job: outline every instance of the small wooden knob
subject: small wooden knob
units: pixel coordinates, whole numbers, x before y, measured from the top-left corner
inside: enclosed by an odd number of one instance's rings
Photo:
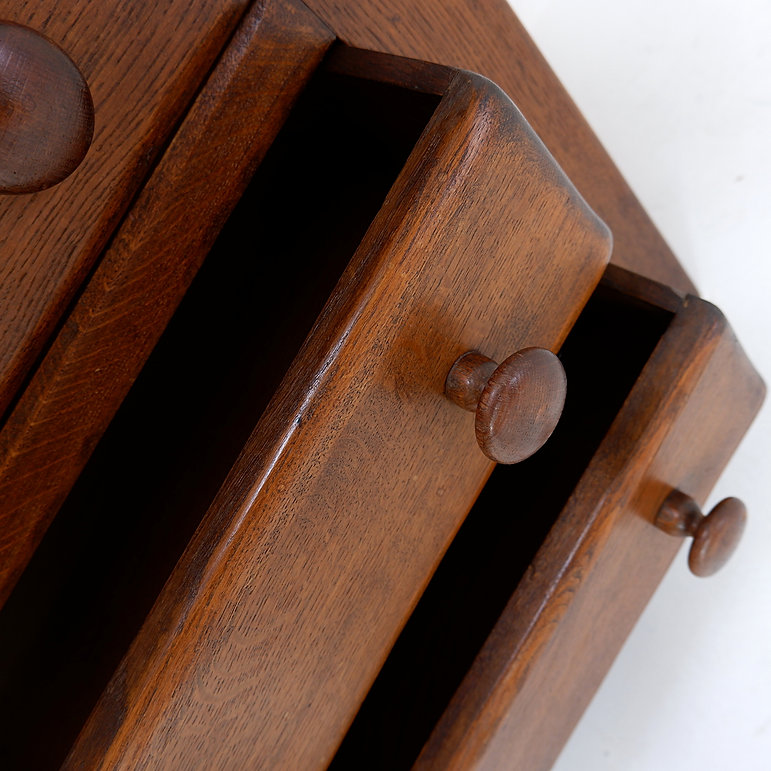
[[[0,21],[0,193],[28,193],[40,191],[61,181],[75,169],[86,154],[93,135],[94,117],[92,98],[85,79],[70,58],[56,45],[35,31],[14,23]]]
[[[445,384],[445,393],[450,400],[467,410],[476,412],[475,433],[482,451],[491,459],[499,463],[510,464],[520,462],[540,449],[555,429],[563,409],[566,395],[566,376],[561,363],[555,354],[541,348],[528,348],[516,352],[499,365],[494,361],[477,351],[466,352],[452,365]]]
[[[655,525],[672,536],[693,536],[694,540],[690,550],[688,559],[690,570],[697,576],[705,577],[713,574],[723,566],[734,552],[741,538],[746,522],[746,508],[741,500],[731,497],[720,501],[707,516],[703,515],[697,503],[689,496],[678,490],[673,490],[663,503],[655,519]]]

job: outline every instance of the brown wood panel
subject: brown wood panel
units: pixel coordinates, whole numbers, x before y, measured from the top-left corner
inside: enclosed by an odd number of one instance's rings
[[[70,177],[50,190],[3,199],[0,213],[0,415],[4,411],[96,259],[183,112],[218,55],[248,4],[245,0],[201,0],[191,5],[187,0],[171,0],[162,3],[109,0],[74,0],[65,4],[32,0],[0,0],[0,18],[26,25],[48,37],[68,54],[86,78],[95,104],[95,129],[93,141],[83,162]]]
[[[341,39],[352,45],[476,71],[494,81],[510,96],[589,204],[609,226],[615,239],[612,262],[683,291],[694,291],[693,285],[613,163],[505,0],[436,0],[417,2],[410,0],[306,0],[307,5],[317,12]]]
[[[758,410],[764,395],[764,385],[746,358],[720,312],[709,304],[689,296],[672,322],[574,492],[427,743],[415,768],[504,768],[530,770],[549,769],[682,542],[661,532],[652,524],[659,507],[673,488],[681,488],[703,501]],[[628,275],[615,284],[631,288]],[[655,287],[644,295],[649,299],[660,293]]]
[[[330,299],[69,756],[67,767],[122,768],[207,766],[313,768],[326,766],[414,603],[493,466],[476,447],[472,417],[442,395],[446,373],[462,351],[478,347],[497,357],[527,345],[558,347],[597,281],[610,252],[609,234],[555,166],[525,122],[497,88],[477,76],[459,72],[430,121]]]
[[[304,6],[291,0],[271,0],[248,13],[112,242],[97,269],[0,434],[0,600],[2,604],[134,380],[260,160],[272,142],[298,93],[333,40],[329,32]],[[212,169],[219,170],[212,186]]]

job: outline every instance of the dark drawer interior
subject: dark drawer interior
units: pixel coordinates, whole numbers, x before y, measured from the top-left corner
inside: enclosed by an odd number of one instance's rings
[[[672,312],[600,284],[559,353],[568,377],[568,393],[563,417],[548,444],[531,458],[514,466],[497,466],[397,641],[333,761],[331,769],[398,769],[411,767],[566,502],[671,319]]]
[[[57,768],[111,676],[313,324],[438,103],[438,96],[321,71],[308,87],[219,238],[163,336],[46,535],[0,616],[0,755],[2,768]]]

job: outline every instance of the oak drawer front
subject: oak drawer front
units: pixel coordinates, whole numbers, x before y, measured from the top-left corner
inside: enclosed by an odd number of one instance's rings
[[[25,270],[32,284],[3,279],[3,303],[0,312],[0,347],[16,344],[4,332],[4,324],[21,333],[27,323],[16,315],[52,311],[56,322],[61,311],[46,293],[56,293],[56,303],[68,303],[79,282],[84,281],[78,297],[0,427],[0,600],[3,604],[148,357],[299,93],[333,41],[332,33],[298,0],[275,0],[252,8],[236,26],[241,4],[199,3],[176,30],[175,45],[161,55],[141,37],[134,39],[132,24],[163,41],[169,30],[156,29],[158,15],[173,12],[173,5],[160,9],[123,7],[119,14],[110,2],[97,4],[79,0],[67,4],[82,11],[76,22],[65,12],[51,14],[38,3],[52,29],[68,28],[82,55],[102,44],[91,63],[98,69],[102,58],[120,60],[111,74],[122,81],[117,88],[107,79],[93,86],[97,111],[96,140],[81,168],[51,191],[4,200],[2,216],[24,230],[24,238],[15,238],[13,227],[4,231],[13,249],[3,251],[3,270]],[[177,56],[203,67],[194,80],[188,67],[168,73],[168,84],[156,77]],[[239,12],[214,19],[221,41],[201,24],[203,16],[230,4]],[[11,387],[0,350],[0,390]],[[164,150],[147,177],[148,165],[161,144]],[[42,338],[21,353],[36,357]],[[30,296],[17,303],[12,294],[26,288]],[[31,13],[27,3],[13,3],[19,13]],[[219,48],[227,42],[222,57],[209,72]],[[197,48],[188,35],[204,36]],[[45,292],[33,283],[48,280]],[[98,255],[99,261],[92,274],[85,279]]]
[[[649,308],[653,335],[664,314],[671,314],[664,331],[596,450],[534,556],[512,556],[512,570],[523,560],[523,571],[487,638],[436,725],[414,767],[418,768],[464,768],[549,769],[681,543],[653,526],[655,515],[672,489],[678,488],[703,501],[759,408],[765,389],[718,310],[693,296],[681,301],[671,292],[618,269],[610,269],[600,291],[615,301]],[[571,439],[562,455],[555,445],[565,437],[554,437],[552,462],[561,457],[568,475],[572,455],[580,456],[593,441],[588,431]],[[508,479],[502,468],[491,498],[499,508],[517,503],[508,491],[522,480],[514,467]],[[548,519],[549,496],[545,491],[521,496],[526,515],[533,516],[541,504]],[[593,366],[611,353],[607,348],[593,360],[590,341],[585,347],[571,345],[589,365],[590,376],[602,377],[602,368]],[[548,471],[533,465],[530,479],[542,481]],[[522,525],[522,540],[537,543],[538,537]],[[504,554],[506,536],[515,543],[516,529],[510,529],[498,549]],[[633,316],[627,313],[617,322],[624,327]],[[581,418],[566,418],[566,422],[581,427]],[[573,363],[565,362],[569,377]]]
[[[444,379],[452,363],[465,350],[479,348],[498,360],[526,345],[557,349],[593,288],[609,256],[609,233],[580,198],[507,98],[489,82],[471,74],[345,51],[331,61],[326,77],[349,82],[354,66],[361,78],[439,94],[438,106],[315,324],[75,746],[67,763],[114,767],[211,764],[322,767],[330,760],[399,630],[493,466],[476,445],[471,417],[443,396]]]
[[[231,0],[202,0],[193,7],[182,1],[163,4],[76,0],[62,4],[4,0],[0,4],[0,19],[28,27],[62,48],[82,72],[93,96],[95,123],[93,142],[80,167],[67,179],[52,189],[32,194],[3,197],[0,227],[4,237],[0,279],[3,312],[0,318],[0,412],[4,412],[106,244],[175,127],[245,11],[244,3]],[[26,54],[15,56],[6,50],[5,87],[25,90],[32,62]],[[34,102],[21,106],[23,111],[37,108]]]

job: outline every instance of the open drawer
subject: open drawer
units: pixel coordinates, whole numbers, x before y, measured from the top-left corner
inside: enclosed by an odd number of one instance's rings
[[[103,768],[273,767],[320,768],[352,759],[372,704],[404,647],[433,595],[448,597],[469,643],[432,621],[427,658],[441,665],[426,691],[435,701],[390,747],[410,750],[393,764],[543,766],[549,763],[677,546],[649,524],[667,489],[676,484],[701,499],[758,405],[761,387],[718,315],[710,307],[612,271],[561,352],[572,382],[566,422],[544,454],[519,468],[495,470],[476,445],[471,418],[442,395],[447,371],[463,352],[477,348],[497,361],[528,345],[558,350],[576,321],[608,261],[610,236],[500,89],[471,73],[337,47],[317,71],[335,35],[299,2],[270,2],[251,7],[137,196],[2,427],[0,597],[4,598],[33,557],[0,617],[2,766]],[[389,719],[418,700],[408,695],[380,711]],[[471,582],[469,545],[477,540],[480,581]],[[202,267],[203,258],[239,197],[240,203]],[[439,661],[448,650],[462,654],[448,669]],[[370,740],[359,767],[374,767]]]
[[[611,266],[560,352],[571,386],[563,418],[549,443],[538,455],[515,466],[498,466],[454,541],[388,659],[335,758],[332,768],[479,768],[536,770],[550,768],[681,543],[653,525],[658,511],[673,488],[703,501],[761,404],[765,389],[717,308],[695,297],[680,298],[667,288]]]
[[[508,98],[489,81],[470,73],[340,47],[331,53],[296,105],[128,396],[84,469],[4,611],[6,694],[15,756],[42,766],[66,752],[98,696],[98,701],[68,759],[70,767],[210,766],[319,768],[329,762],[413,607],[494,466],[477,447],[472,417],[444,397],[445,376],[461,354],[475,348],[498,360],[531,345],[557,351],[600,278],[610,254],[610,233],[580,197]],[[87,289],[138,279],[128,271],[115,275],[102,265]],[[36,676],[34,662],[49,662]]]

